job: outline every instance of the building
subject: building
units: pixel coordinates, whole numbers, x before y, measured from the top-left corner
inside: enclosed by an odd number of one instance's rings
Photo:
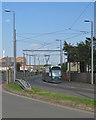
[[[43,65],[29,65],[23,66],[23,63],[21,67],[20,65],[20,70],[24,70],[22,69],[28,70],[32,70],[30,71],[35,70],[42,70],[43,69]]]
[[[14,68],[14,58],[12,57],[5,57],[1,59],[0,60],[0,71],[3,67],[4,69],[4,71],[6,67],[7,68],[11,67],[9,68]],[[16,63],[20,63],[21,65],[24,64],[24,61],[26,66],[26,57],[24,60],[24,57],[17,57],[16,59]],[[4,68],[4,67],[5,67],[5,68]]]
[[[80,62],[70,62],[70,71],[73,72],[79,72],[80,74]],[[67,64],[67,72],[69,72],[69,61]]]
[[[91,67],[90,69],[88,69],[88,65],[87,64],[85,68],[84,65],[84,64],[81,63],[83,62],[70,62],[70,72],[77,72],[78,73],[86,71],[84,72],[90,72],[91,71]],[[67,72],[69,72],[69,61],[67,64]],[[83,65],[84,68],[82,69],[86,69],[82,71],[81,69],[82,65]],[[90,66],[89,65],[89,67],[90,67]]]

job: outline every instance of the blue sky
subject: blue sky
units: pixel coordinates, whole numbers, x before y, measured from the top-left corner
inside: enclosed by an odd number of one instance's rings
[[[3,2],[2,5],[2,40],[3,44],[2,46],[5,51],[5,55],[8,56],[13,56],[13,16],[12,12],[8,13],[5,13],[4,10],[7,9],[14,10],[16,13],[16,22],[15,20],[16,26],[16,30],[17,50],[17,56],[22,56],[22,50],[27,49],[59,49],[60,43],[55,41],[57,40],[55,39],[61,39],[63,43],[64,40],[73,44],[76,44],[77,42],[84,41],[86,37],[90,37],[91,34],[85,34],[79,31],[85,31],[90,32],[90,23],[84,23],[84,19],[94,20],[94,3],[84,2],[58,2],[45,2],[47,3],[41,2],[12,2]],[[55,61],[53,62],[59,63],[59,59],[58,56],[53,56],[55,57],[50,57],[50,62]],[[77,17],[79,19],[76,21]],[[40,53],[38,54],[42,54],[44,53]],[[87,10],[86,8],[88,6]],[[71,29],[68,28],[72,27],[71,28]],[[60,53],[55,53],[58,54]]]

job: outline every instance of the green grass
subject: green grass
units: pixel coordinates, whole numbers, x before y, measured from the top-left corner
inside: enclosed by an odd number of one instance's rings
[[[13,83],[9,83],[11,84],[7,84],[6,87],[11,88],[13,90],[19,91],[23,91],[20,85]]]
[[[24,92],[31,95],[35,95],[45,98],[49,98],[55,100],[65,101],[66,102],[73,103],[86,106],[93,108],[95,104],[96,107],[96,100],[92,99],[77,97],[67,95],[61,94],[50,92],[36,88],[32,88],[31,90],[24,90],[26,91],[22,90],[22,87],[21,89],[20,85],[12,83],[11,83],[6,86],[10,88],[11,88],[11,89],[19,91]]]

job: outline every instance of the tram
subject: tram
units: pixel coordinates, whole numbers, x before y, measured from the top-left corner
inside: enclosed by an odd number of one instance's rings
[[[42,79],[44,81],[49,82],[58,83],[62,82],[61,68],[61,66],[47,66],[43,68]]]

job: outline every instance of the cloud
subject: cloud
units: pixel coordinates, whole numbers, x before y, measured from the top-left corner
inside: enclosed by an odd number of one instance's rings
[[[6,19],[5,21],[6,23],[10,22],[10,19]]]
[[[31,44],[31,46],[40,46],[40,44]]]

